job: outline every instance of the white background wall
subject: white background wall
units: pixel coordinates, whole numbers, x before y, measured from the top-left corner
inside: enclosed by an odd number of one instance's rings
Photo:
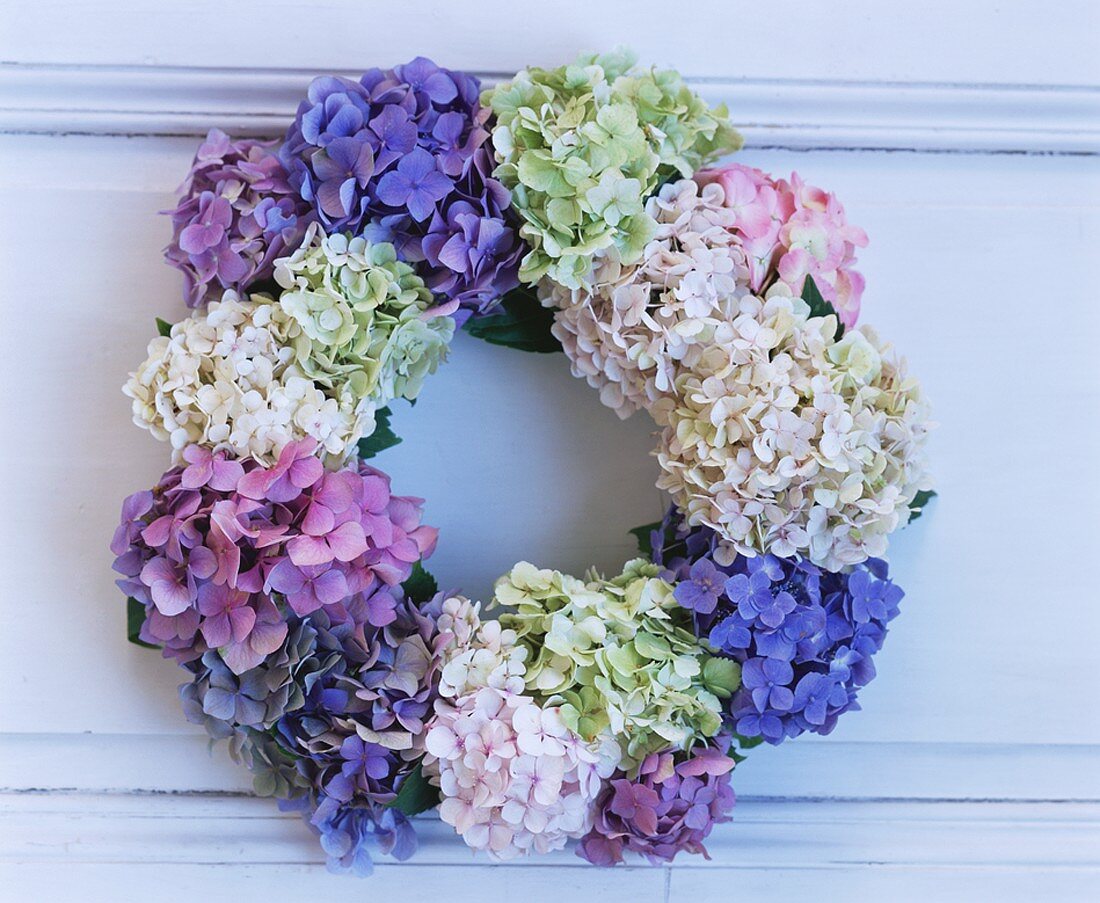
[[[0,540],[0,897],[13,900],[175,899],[401,893],[400,899],[708,900],[767,894],[774,899],[1088,899],[1100,881],[1100,591],[1092,569],[1100,539],[1100,372],[1097,249],[1100,244],[1100,19],[1095,2],[814,2],[548,3],[189,2],[40,0],[0,14],[0,461],[6,507]],[[419,53],[491,77],[619,43],[632,45],[645,61],[679,66],[711,100],[726,100],[749,141],[739,160],[785,175],[791,168],[838,194],[872,241],[860,258],[868,283],[863,316],[904,349],[936,406],[935,466],[941,498],[891,546],[895,576],[909,592],[858,714],[846,716],[834,734],[760,750],[737,770],[738,816],[713,836],[714,860],[597,872],[564,853],[547,868],[485,866],[428,821],[422,854],[413,864],[383,866],[367,885],[326,875],[314,840],[299,822],[244,794],[250,781],[182,719],[174,696],[179,672],[152,653],[126,644],[123,601],[113,586],[107,546],[123,495],[151,484],[167,464],[167,449],[132,426],[119,386],[142,357],[156,317],[182,317],[177,274],[159,261],[169,224],[155,212],[169,205],[201,133],[215,124],[241,135],[279,133],[312,74],[394,64]],[[405,443],[378,458],[399,491],[427,497],[427,519],[443,529],[432,568],[445,583],[484,595],[497,575],[520,558],[568,570],[615,569],[632,551],[627,529],[660,515],[649,426],[640,418],[621,424],[556,356],[528,356],[462,338],[414,411],[402,407],[394,422]]]

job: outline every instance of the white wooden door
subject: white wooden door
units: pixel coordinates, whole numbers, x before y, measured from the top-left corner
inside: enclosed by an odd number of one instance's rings
[[[686,0],[682,2],[439,2],[152,0],[6,0],[0,20],[0,468],[6,505],[0,532],[0,895],[4,900],[287,899],[352,894],[372,899],[677,901],[735,899],[1097,899],[1100,861],[1100,584],[1093,572],[1100,543],[1100,253],[1100,6],[1093,0],[929,0],[923,3]],[[327,875],[315,840],[299,821],[246,794],[250,780],[179,714],[175,667],[125,642],[124,605],[113,585],[107,546],[123,495],[150,484],[166,465],[165,448],[131,426],[120,384],[141,358],[155,318],[183,315],[177,276],[159,260],[169,224],[155,213],[169,205],[201,134],[214,125],[239,135],[281,133],[311,75],[389,65],[419,54],[491,78],[623,42],[647,61],[678,66],[711,101],[725,100],[748,141],[740,160],[784,175],[792,169],[838,194],[872,243],[859,257],[868,282],[863,316],[904,349],[932,399],[940,426],[931,447],[940,497],[922,520],[893,540],[891,563],[907,594],[859,713],[844,717],[834,735],[758,750],[736,772],[736,819],[713,836],[713,859],[600,872],[565,852],[541,863],[488,866],[428,819],[421,856],[408,865],[383,865],[366,884]],[[427,518],[443,530],[433,569],[443,582],[480,595],[516,559],[567,569],[614,568],[632,552],[627,529],[660,514],[649,428],[640,418],[621,424],[557,357],[530,357],[458,338],[452,360],[395,424],[405,443],[379,459],[400,491],[427,497]]]

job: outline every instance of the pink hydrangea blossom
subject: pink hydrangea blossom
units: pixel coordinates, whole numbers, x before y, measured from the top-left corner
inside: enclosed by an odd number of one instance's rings
[[[776,179],[756,169],[738,164],[731,164],[724,167],[702,170],[693,177],[702,186],[714,183],[721,186],[725,195],[724,205],[735,213],[734,232],[741,238],[750,269],[750,287],[755,294],[762,295],[777,281],[785,283],[796,296],[801,293],[807,275],[812,276],[823,297],[832,303],[845,326],[851,328],[857,323],[864,284],[863,276],[853,268],[856,262],[855,250],[866,246],[868,239],[863,230],[847,222],[843,206],[835,195],[805,183],[796,172],[788,180]]]
[[[563,725],[556,707],[541,708],[532,698],[487,687],[450,705],[440,704],[426,736],[426,749],[433,758],[443,796],[439,814],[474,849],[486,850],[494,859],[509,859],[532,852],[543,853],[562,848],[568,839],[582,836],[591,824],[592,807],[601,786],[597,753]]]
[[[169,469],[152,492],[139,492],[126,500],[112,545],[123,591],[147,607],[141,639],[163,646],[166,655],[187,663],[216,648],[234,674],[253,668],[284,641],[289,614],[301,617],[322,609],[337,622],[381,585],[395,586],[410,576],[413,563],[433,552],[438,531],[420,523],[421,499],[392,496],[388,476],[362,463],[336,472],[325,471],[315,453],[317,443],[309,439],[288,444],[275,464],[267,468],[252,459],[236,460],[223,453],[193,447],[184,451],[186,465]],[[371,623],[381,627],[393,620],[393,611],[386,609],[371,613]]]
[[[481,624],[477,605],[459,597],[443,601],[438,629],[444,639],[442,672],[435,715],[427,726],[425,767],[442,789],[441,818],[454,827],[472,849],[487,851],[494,859],[508,859],[534,852],[543,853],[562,848],[568,839],[581,837],[592,825],[592,810],[603,780],[618,765],[618,751],[585,742],[562,722],[559,706],[541,705],[525,692],[524,670],[525,648],[517,644],[516,632],[492,621]]]

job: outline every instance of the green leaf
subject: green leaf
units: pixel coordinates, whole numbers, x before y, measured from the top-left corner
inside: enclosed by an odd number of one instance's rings
[[[466,322],[465,329],[471,335],[490,343],[536,353],[550,353],[562,351],[561,343],[549,332],[553,321],[553,311],[540,304],[532,287],[520,286],[505,294],[499,307],[500,312],[472,318]]]
[[[438,584],[434,576],[423,567],[422,561],[418,560],[414,565],[410,577],[401,584],[405,593],[414,603],[421,604],[431,599],[438,591]]]
[[[158,317],[155,320],[159,336],[166,337],[170,336],[172,324]]]
[[[739,734],[733,733],[733,745],[727,754],[738,763],[744,761],[747,757],[741,753],[752,749],[764,742],[764,736],[758,736],[749,738]]]
[[[747,750],[754,748],[760,745],[764,742],[764,737],[761,735],[753,737],[747,737],[735,733],[733,736],[734,740],[740,749]]]
[[[927,490],[923,490],[916,493],[910,507],[910,512],[909,523],[911,523],[922,515],[923,510],[930,500],[938,495],[935,491]]]
[[[374,432],[360,440],[358,444],[358,453],[360,458],[369,459],[384,450],[398,444],[402,441],[393,431],[390,426],[390,419],[392,414],[388,407],[381,407],[375,413],[376,426]]]
[[[430,783],[422,774],[422,763],[418,762],[404,780],[394,800],[387,805],[409,816],[415,815],[435,807],[440,801],[440,794],[439,789]]]
[[[652,541],[652,532],[660,528],[662,522],[658,521],[636,527],[627,531],[635,537],[638,543],[639,550],[645,557],[652,558],[653,552]]]
[[[161,647],[146,642],[140,639],[140,630],[146,618],[145,606],[133,597],[127,597],[127,635],[128,641],[144,648],[157,649]]]
[[[807,274],[801,295],[802,299],[809,305],[811,317],[824,317],[832,314],[836,319],[838,329],[834,339],[838,340],[843,336],[845,328],[832,304],[822,296],[812,277]]]

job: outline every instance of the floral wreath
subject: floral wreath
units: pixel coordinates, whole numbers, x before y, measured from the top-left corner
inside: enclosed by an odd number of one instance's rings
[[[199,148],[172,216],[168,262],[182,271],[189,318],[165,324],[125,387],[136,423],[172,445],[173,464],[154,487],[127,497],[112,545],[134,642],[159,648],[188,673],[180,692],[184,712],[252,771],[256,791],[301,814],[318,834],[332,869],[371,872],[370,846],[404,860],[417,848],[412,815],[434,806],[469,846],[500,859],[576,845],[585,860],[610,866],[631,852],[664,863],[681,851],[706,854],[704,839],[732,810],[731,770],[749,747],[831,730],[875,673],[874,660],[902,596],[882,561],[889,534],[917,516],[932,494],[923,453],[930,415],[919,385],[871,329],[856,325],[864,281],[853,265],[866,239],[831,193],[738,164],[705,168],[741,145],[723,106],[712,110],[672,71],[640,68],[621,50],[550,70],[530,68],[494,88],[420,58],[397,68],[313,80],[283,141],[234,140],[215,129]],[[636,529],[643,553],[615,577],[574,577],[521,562],[499,580],[489,607],[439,588],[424,566],[438,531],[421,523],[421,499],[393,494],[389,478],[366,460],[399,441],[389,426],[389,403],[415,400],[459,327],[487,341],[531,351],[559,351],[621,418],[645,409],[659,429],[660,486],[673,501],[663,521]]]

